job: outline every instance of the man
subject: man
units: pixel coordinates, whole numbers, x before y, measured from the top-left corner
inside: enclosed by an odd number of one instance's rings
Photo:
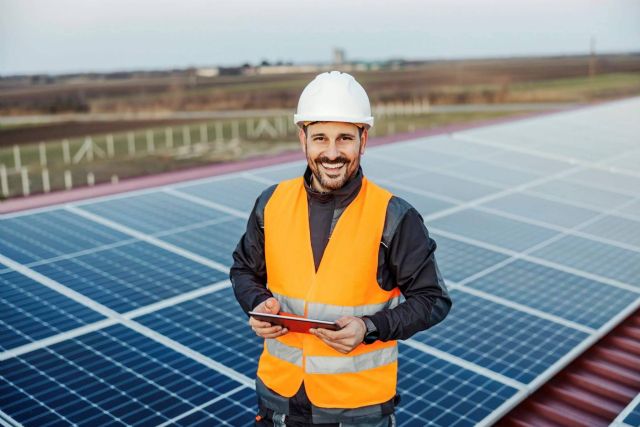
[[[367,180],[360,167],[360,156],[364,154],[369,129],[373,124],[369,101],[365,91],[351,75],[334,71],[318,75],[302,92],[294,119],[299,128],[299,139],[309,165],[304,176],[270,187],[259,196],[248,221],[247,230],[234,252],[234,263],[230,275],[236,297],[245,312],[288,313],[314,319],[334,321],[342,328],[337,331],[318,328],[306,333],[289,332],[286,328],[250,317],[249,325],[265,342],[258,368],[256,384],[260,411],[256,419],[256,425],[295,426],[317,425],[368,426],[395,425],[393,413],[399,398],[396,394],[397,368],[397,340],[407,338],[440,322],[448,313],[451,302],[434,257],[435,243],[429,236],[421,217],[408,203]]]

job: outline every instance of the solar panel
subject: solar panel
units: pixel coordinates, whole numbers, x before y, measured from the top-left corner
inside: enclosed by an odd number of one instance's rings
[[[10,349],[104,319],[102,315],[52,290],[21,274],[11,270],[6,270],[0,274],[0,287],[3,291],[0,295],[0,351]]]
[[[542,318],[455,289],[450,293],[454,303],[449,319],[429,330],[416,334],[413,339],[523,383],[529,383],[541,374],[574,347],[587,338],[588,334]]]
[[[89,425],[158,425],[180,416],[186,412],[226,394],[226,406],[232,405],[235,396],[244,386],[124,326],[117,325],[3,361],[0,365],[0,402],[5,413],[26,425],[44,425],[48,423],[73,423]],[[236,416],[246,424],[252,419],[251,412],[245,407],[236,407]],[[226,421],[214,414],[210,414],[212,423]]]
[[[604,325],[630,304],[638,298],[638,293],[618,288],[600,282],[527,261],[517,260],[466,284],[468,286],[547,313],[596,329]]]
[[[635,427],[640,426],[640,393],[639,393],[620,414],[614,421],[611,425],[611,427]]]
[[[399,426],[461,426],[491,424],[640,305],[640,176],[626,159],[636,158],[639,127],[633,118],[640,105],[637,99],[455,133],[370,148],[362,163],[365,174],[416,206],[438,244],[436,259],[451,289],[454,307],[445,322],[400,344],[398,390],[404,398],[397,412]],[[89,425],[251,425],[256,404],[253,380],[261,347],[234,298],[228,278],[232,250],[238,242],[255,199],[263,189],[283,179],[301,175],[305,162],[301,161],[0,217],[0,422],[10,425],[84,424]]]
[[[84,295],[101,304],[121,313],[128,311],[226,279],[227,274],[190,260],[145,242],[137,242],[92,253],[36,266],[34,270]]]
[[[127,240],[128,236],[83,218],[79,217],[61,209],[55,209],[46,212],[6,219],[2,221],[2,227],[0,227],[0,253],[24,264],[91,249],[103,245]]]

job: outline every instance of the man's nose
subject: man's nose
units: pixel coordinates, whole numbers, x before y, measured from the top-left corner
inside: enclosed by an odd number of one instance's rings
[[[337,148],[336,141],[331,141],[324,154],[327,158],[331,159],[331,160],[336,158],[339,156],[339,152]]]

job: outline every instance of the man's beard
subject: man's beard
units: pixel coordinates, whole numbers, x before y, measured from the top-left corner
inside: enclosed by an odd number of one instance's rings
[[[329,191],[333,191],[343,187],[348,182],[358,169],[359,158],[357,158],[353,161],[349,161],[346,157],[340,156],[334,159],[330,160],[327,157],[321,156],[313,161],[312,162],[307,155],[307,160],[313,175],[313,179],[317,180],[323,188]],[[335,178],[331,178],[327,176],[325,171],[321,165],[323,163],[333,165],[345,163],[338,173],[340,175]],[[354,168],[351,171],[350,168]]]

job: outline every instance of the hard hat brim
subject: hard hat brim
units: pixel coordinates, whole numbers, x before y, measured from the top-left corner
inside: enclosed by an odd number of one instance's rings
[[[310,115],[294,114],[294,123],[300,127],[304,122],[341,122],[355,124],[364,124],[369,128],[373,127],[374,122],[374,118],[372,116],[362,117],[353,117],[347,118],[343,116],[323,115]]]

